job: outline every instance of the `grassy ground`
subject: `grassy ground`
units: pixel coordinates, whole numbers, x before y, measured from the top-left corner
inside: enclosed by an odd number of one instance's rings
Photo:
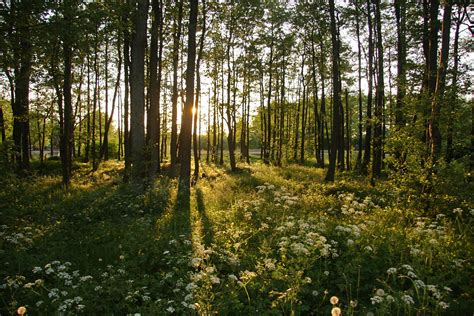
[[[145,189],[122,184],[120,177],[121,164],[113,162],[104,163],[96,173],[90,173],[85,165],[78,165],[71,189],[67,192],[61,187],[58,166],[50,162],[49,168],[25,180],[6,178],[1,181],[0,202],[0,314],[13,314],[19,306],[25,306],[29,314],[80,313],[89,314],[119,314],[140,313],[144,315],[173,314],[289,314],[331,315],[330,297],[337,296],[343,315],[393,315],[472,314],[474,302],[473,278],[473,201],[465,196],[453,194],[434,198],[429,209],[418,208],[418,197],[387,182],[373,188],[363,179],[348,174],[340,176],[338,182],[329,185],[323,182],[324,170],[292,164],[282,169],[255,163],[233,174],[217,166],[203,165],[205,177],[193,188],[189,202],[177,196],[177,181],[162,176]]]

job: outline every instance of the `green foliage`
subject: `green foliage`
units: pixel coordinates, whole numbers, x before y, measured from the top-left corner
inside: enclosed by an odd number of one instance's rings
[[[301,166],[289,166],[285,169],[258,164],[231,175],[211,164],[202,167],[207,175],[192,191],[190,205],[176,199],[177,182],[161,176],[146,189],[119,183],[121,165],[115,162],[104,162],[96,173],[89,173],[86,165],[79,164],[69,192],[62,188],[59,173],[53,174],[53,162],[49,161],[50,169],[47,174],[34,176],[28,181],[4,178],[0,195],[2,218],[0,252],[4,260],[0,272],[1,312],[11,314],[20,306],[25,306],[30,314],[53,314],[59,312],[78,314],[129,314],[263,314],[267,315],[294,314],[329,314],[333,305],[341,308],[344,314],[409,315],[425,314],[436,315],[469,313],[474,300],[469,280],[473,278],[472,259],[474,252],[472,226],[474,222],[472,197],[462,192],[437,192],[437,203],[428,213],[417,207],[415,191],[401,188],[412,184],[407,180],[382,182],[374,189],[364,180],[345,174],[339,182],[328,184],[322,182],[324,170]],[[338,304],[328,302],[331,296],[338,296]],[[450,174],[463,169],[452,164]],[[448,181],[439,190],[450,186]]]

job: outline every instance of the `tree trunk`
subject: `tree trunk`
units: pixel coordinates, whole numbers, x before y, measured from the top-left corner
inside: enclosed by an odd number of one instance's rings
[[[130,39],[129,28],[125,27],[123,34],[124,40],[123,46],[124,64],[124,114],[123,112],[124,120],[124,164],[125,162],[124,171],[124,181],[128,181],[130,173],[131,165],[131,146],[130,139],[129,116],[129,104],[130,90],[129,92],[130,84],[130,76],[129,71],[131,67],[130,54]],[[123,23],[127,24],[129,20],[128,12],[125,12],[123,19]],[[129,3],[129,0],[126,1]]]
[[[181,28],[183,12],[183,2],[184,1],[180,0],[178,4],[178,17],[174,24],[175,30],[174,38],[173,43],[173,77],[172,110],[171,135],[170,148],[171,164],[174,165],[176,164],[178,159],[177,152],[178,135],[177,122],[177,112],[178,90],[178,73],[177,73],[179,61],[179,48],[181,36]]]
[[[63,162],[63,182],[66,187],[68,187],[70,183],[72,159],[73,141],[73,129],[72,106],[72,96],[71,92],[72,86],[72,76],[71,72],[72,64],[72,58],[73,56],[71,44],[68,39],[64,39],[63,42],[64,66],[64,80],[63,84],[64,106],[64,127],[63,138],[61,142],[63,149],[62,151],[65,155]],[[69,14],[65,13],[65,21],[69,21]],[[66,12],[69,12],[70,8],[66,8]]]
[[[378,61],[377,66],[378,74],[376,92],[375,122],[374,128],[373,151],[373,157],[371,181],[374,186],[375,183],[375,179],[380,177],[382,166],[382,148],[382,127],[383,117],[384,95],[384,81],[383,58],[383,47],[381,25],[380,0],[376,0],[375,3],[375,21],[377,32],[377,49]]]
[[[330,25],[332,44],[332,58],[333,60],[332,65],[333,87],[333,124],[331,142],[331,149],[329,165],[325,180],[330,182],[334,181],[336,165],[337,152],[340,140],[340,123],[339,110],[341,106],[341,102],[340,93],[341,89],[340,82],[340,76],[338,59],[340,55],[339,42],[337,34],[337,29],[335,15],[335,9],[334,0],[329,0],[329,8],[331,21]]]
[[[451,19],[452,7],[451,3],[448,1],[445,6],[444,11],[442,29],[442,44],[439,61],[439,65],[437,69],[437,75],[435,91],[432,99],[431,110],[431,115],[429,123],[429,138],[431,153],[431,162],[434,166],[439,156],[441,151],[441,133],[439,127],[439,123],[441,108],[443,102],[445,87],[446,75],[446,71],[448,59],[450,40]]]
[[[158,76],[158,51],[161,47],[159,49],[159,38],[161,34],[160,29],[162,29],[161,22],[161,6],[158,0],[152,0],[152,19],[151,32],[150,55],[150,79],[149,86],[150,104],[147,116],[147,150],[150,151],[150,161],[148,167],[148,177],[153,178],[160,169],[159,149],[160,133],[159,103],[160,96]]]
[[[229,158],[230,166],[232,171],[236,171],[235,149],[234,126],[233,122],[235,121],[235,103],[231,101],[231,88],[232,76],[231,63],[230,52],[232,44],[233,36],[233,19],[231,15],[229,35],[227,46],[227,63],[228,67],[227,80],[227,105],[226,109],[227,121],[228,133],[227,138],[228,142]],[[233,4],[233,0],[231,3],[231,9]]]
[[[362,69],[361,60],[362,51],[361,53],[360,27],[360,13],[359,0],[355,0],[356,14],[356,30],[358,49],[358,55],[357,53],[358,59],[358,152],[356,162],[356,169],[360,169],[362,164],[363,130],[363,124],[362,101],[362,82],[361,77],[362,79],[361,73]]]
[[[144,91],[145,87],[144,76],[144,65],[146,42],[147,28],[148,0],[137,0],[138,7],[134,14],[133,23],[134,28],[133,31],[131,45],[131,58],[130,81],[131,109],[130,115],[131,127],[131,135],[130,139],[131,145],[131,161],[132,165],[131,174],[133,181],[138,182],[143,179],[144,171],[144,163],[143,159],[145,140],[144,121],[145,99]]]
[[[360,172],[365,175],[368,174],[368,168],[370,161],[371,153],[372,131],[372,106],[373,84],[373,66],[374,54],[373,31],[372,23],[371,6],[371,1],[367,0],[367,11],[368,31],[369,35],[368,40],[368,72],[367,76],[368,80],[367,105],[366,126],[366,132],[365,139],[363,160]]]
[[[197,130],[198,120],[198,116],[200,111],[199,106],[199,99],[201,90],[201,86],[200,67],[202,57],[205,38],[206,28],[206,4],[205,0],[203,0],[202,28],[202,32],[201,37],[199,41],[199,51],[197,56],[196,67],[196,74],[197,78],[196,85],[196,91],[194,108],[193,129],[193,143],[194,165],[194,182],[198,181],[199,173],[199,164],[198,141],[198,134]]]
[[[196,33],[198,9],[198,0],[190,0],[190,10],[188,32],[187,72],[186,75],[186,101],[183,109],[181,133],[180,141],[181,165],[179,183],[179,190],[189,197],[191,165],[191,161],[192,113],[194,98],[195,61],[196,57]]]
[[[446,148],[446,162],[450,163],[453,157],[453,124],[454,126],[453,118],[455,111],[455,106],[457,98],[457,90],[458,86],[457,81],[458,73],[459,57],[458,53],[459,49],[459,39],[460,27],[466,15],[466,9],[461,6],[458,6],[458,12],[456,22],[456,27],[454,39],[453,50],[453,55],[454,63],[452,72],[453,74],[451,88],[449,92],[448,111],[447,141]]]

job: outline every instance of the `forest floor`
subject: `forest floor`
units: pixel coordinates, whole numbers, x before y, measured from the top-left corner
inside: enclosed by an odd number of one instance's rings
[[[193,187],[189,202],[177,197],[177,180],[161,176],[145,190],[121,183],[122,164],[114,161],[103,163],[97,172],[91,173],[85,165],[78,164],[70,191],[62,189],[58,162],[48,161],[49,168],[25,180],[6,176],[1,180],[0,203],[0,314],[13,315],[18,307],[25,306],[30,315],[75,314],[139,314],[146,315],[176,314],[289,315],[293,314],[330,315],[334,306],[341,308],[344,315],[466,315],[474,313],[474,264],[474,202],[469,194],[473,184],[460,184],[465,190],[431,197],[427,207],[418,193],[383,180],[375,187],[371,187],[366,179],[349,173],[338,174],[338,181],[330,184],[324,182],[324,170],[307,166],[291,165],[281,168],[255,163],[232,173],[218,166],[203,164],[205,176]]]

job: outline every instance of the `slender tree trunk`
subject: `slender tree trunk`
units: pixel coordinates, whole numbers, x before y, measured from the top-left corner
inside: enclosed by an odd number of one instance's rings
[[[94,70],[95,76],[93,100],[92,126],[92,147],[91,151],[92,157],[92,169],[94,172],[97,168],[96,143],[96,116],[98,103],[99,83],[99,73],[97,60],[98,58],[98,42],[97,44],[98,39],[96,37],[94,45]],[[98,26],[96,24],[96,31],[98,30]]]
[[[346,120],[346,147],[346,170],[351,170],[352,166],[351,165],[351,146],[352,148],[351,139],[351,114],[349,102],[349,97],[348,90],[346,87],[345,91],[346,111],[346,116],[345,114]]]
[[[318,167],[322,167],[323,163],[321,159],[321,118],[318,109],[318,88],[316,76],[316,66],[317,68],[316,59],[316,54],[314,44],[314,39],[311,43],[312,53],[312,70],[313,92],[313,112],[315,124],[314,129],[314,151],[316,162]]]
[[[112,107],[111,112],[109,117],[106,117],[107,120],[105,124],[104,133],[104,141],[101,148],[100,157],[103,157],[106,161],[108,158],[107,152],[108,150],[108,136],[113,117],[114,115],[117,98],[120,86],[120,82],[122,65],[122,57],[120,48],[121,44],[120,37],[117,42],[117,48],[118,52],[117,53],[118,57],[117,74],[117,78],[115,84],[113,97],[112,102]]]
[[[131,173],[133,181],[138,182],[141,180],[144,174],[144,163],[143,159],[145,140],[144,120],[145,102],[145,92],[144,94],[145,84],[144,80],[145,74],[144,64],[146,43],[148,7],[149,4],[147,0],[137,0],[138,7],[134,15],[133,21],[134,29],[132,34],[131,53],[130,85],[131,103],[130,115],[131,125],[131,158],[132,166]]]
[[[2,107],[0,104],[0,126],[1,134],[2,144],[5,143],[6,139],[5,127],[4,120],[4,116]]]
[[[305,160],[305,150],[306,120],[306,86],[304,74],[303,73],[302,82],[303,91],[302,96],[302,116],[301,137],[300,158],[300,163],[304,164]]]
[[[382,166],[382,154],[383,150],[382,145],[382,129],[383,117],[384,95],[384,81],[383,58],[383,47],[381,25],[380,0],[375,0],[375,20],[377,35],[377,53],[378,57],[377,62],[378,74],[376,90],[375,125],[374,123],[373,155],[373,157],[371,181],[374,186],[375,183],[375,179],[380,177]]]
[[[334,0],[329,0],[329,8],[331,21],[330,25],[332,44],[332,56],[333,60],[332,65],[333,87],[333,124],[331,142],[330,160],[328,169],[325,180],[330,182],[334,181],[336,165],[337,152],[340,140],[340,129],[339,131],[340,123],[339,110],[341,106],[340,92],[341,88],[339,80],[340,76],[338,59],[340,55],[339,42],[337,35],[337,29],[335,15],[335,9]]]
[[[198,180],[199,174],[199,164],[198,141],[198,134],[197,129],[198,121],[198,117],[200,110],[199,104],[199,100],[201,88],[200,66],[203,53],[206,29],[206,1],[202,0],[203,6],[202,23],[202,33],[199,42],[199,49],[197,57],[196,66],[196,74],[197,78],[196,85],[196,91],[194,108],[193,127],[193,143],[194,165],[194,182]]]
[[[68,39],[64,39],[63,42],[64,66],[64,79],[63,84],[64,106],[64,128],[62,144],[65,155],[63,170],[63,182],[67,188],[70,184],[73,144],[73,134],[72,101],[72,96],[71,92],[72,86],[72,75],[71,71],[72,65],[72,49],[71,44]],[[65,13],[65,20],[68,21],[69,14]],[[66,12],[69,12],[70,8],[66,8]]]
[[[448,112],[447,140],[446,149],[446,162],[449,163],[453,160],[453,134],[454,130],[453,126],[454,124],[454,120],[455,106],[457,98],[457,91],[458,87],[457,80],[458,76],[459,54],[458,55],[459,47],[459,39],[460,27],[466,15],[466,9],[461,6],[458,6],[458,12],[456,22],[456,27],[454,39],[453,50],[453,55],[454,63],[452,72],[453,74],[451,87],[449,91]]]
[[[198,9],[198,0],[190,0],[190,10],[188,32],[187,70],[186,77],[186,100],[183,112],[182,119],[180,151],[181,164],[179,184],[179,190],[188,196],[189,196],[190,184],[191,162],[192,113],[194,98],[195,63],[196,55],[196,33]]]
[[[150,54],[150,62],[149,66],[150,76],[149,86],[150,104],[147,116],[147,135],[146,139],[147,143],[147,150],[150,151],[150,161],[148,165],[148,176],[151,178],[155,177],[156,173],[158,172],[160,163],[159,158],[159,133],[160,129],[159,110],[159,100],[160,96],[158,86],[158,67],[159,33],[159,29],[161,26],[161,7],[158,0],[152,0],[152,22],[151,31]]]
[[[447,66],[450,42],[451,17],[452,11],[452,4],[448,1],[445,6],[444,11],[442,29],[442,44],[439,61],[439,65],[437,69],[437,75],[435,91],[432,100],[431,111],[431,115],[429,123],[429,137],[431,153],[431,163],[435,164],[441,152],[441,133],[439,127],[440,114],[444,96],[446,76],[446,70]]]
[[[131,146],[130,139],[129,116],[129,100],[130,94],[129,90],[130,86],[130,76],[129,72],[130,68],[130,36],[129,29],[130,28],[126,27],[123,32],[124,43],[123,44],[124,66],[124,114],[123,112],[124,119],[124,159],[125,163],[124,172],[124,181],[127,182],[130,174],[131,164]],[[129,20],[129,16],[127,12],[125,12],[123,18],[123,22],[126,26]],[[130,2],[127,0],[127,4]]]
[[[362,162],[363,142],[363,130],[362,95],[362,77],[361,73],[362,69],[361,58],[362,53],[361,51],[360,28],[360,7],[359,0],[355,0],[356,16],[356,32],[358,48],[358,146],[358,150],[356,162],[356,169],[360,170]]]
[[[227,51],[228,77],[227,75],[227,105],[226,109],[227,121],[228,133],[227,138],[228,142],[229,158],[230,166],[232,171],[236,170],[235,152],[234,129],[233,123],[235,112],[235,104],[231,100],[231,88],[232,76],[231,65],[230,50],[232,45],[233,35],[233,22],[231,17],[228,42]],[[233,0],[231,5],[233,5]]]
[[[364,152],[363,159],[360,172],[365,175],[368,174],[368,168],[370,161],[371,152],[372,132],[372,106],[373,84],[373,69],[374,51],[373,36],[372,17],[370,0],[367,0],[367,13],[368,31],[369,35],[368,40],[368,72],[367,76],[368,80],[367,106],[366,125],[366,132],[365,139]]]
[[[404,101],[406,93],[406,61],[407,63],[406,48],[406,0],[395,0],[395,9],[397,25],[397,51],[398,55],[397,62],[397,93],[395,109],[395,128],[398,129],[402,128],[405,124],[404,107]],[[401,152],[396,154],[400,156]]]
[[[271,112],[271,108],[272,86],[273,63],[274,38],[273,31],[273,23],[271,29],[271,41],[270,48],[269,71],[269,82],[267,102],[267,127],[266,125],[267,132],[266,143],[267,147],[264,153],[264,162],[268,164],[270,162],[269,158],[271,145],[271,116],[272,118]]]
[[[108,71],[109,57],[109,39],[107,35],[105,38],[105,61],[104,59],[105,65],[105,118],[104,135],[103,142],[100,148],[101,148],[99,158],[101,159],[108,160],[108,126],[107,126],[109,100],[108,95],[108,87],[109,75]],[[118,69],[120,69],[120,65],[119,64]],[[115,91],[114,94],[116,93]]]
[[[181,28],[183,12],[183,2],[184,1],[180,0],[178,4],[178,17],[175,21],[175,32],[173,44],[173,81],[172,108],[171,137],[170,148],[171,164],[174,165],[176,164],[178,159],[177,152],[178,137],[177,120],[178,83],[178,73],[177,73],[179,61],[179,48],[181,37]]]

